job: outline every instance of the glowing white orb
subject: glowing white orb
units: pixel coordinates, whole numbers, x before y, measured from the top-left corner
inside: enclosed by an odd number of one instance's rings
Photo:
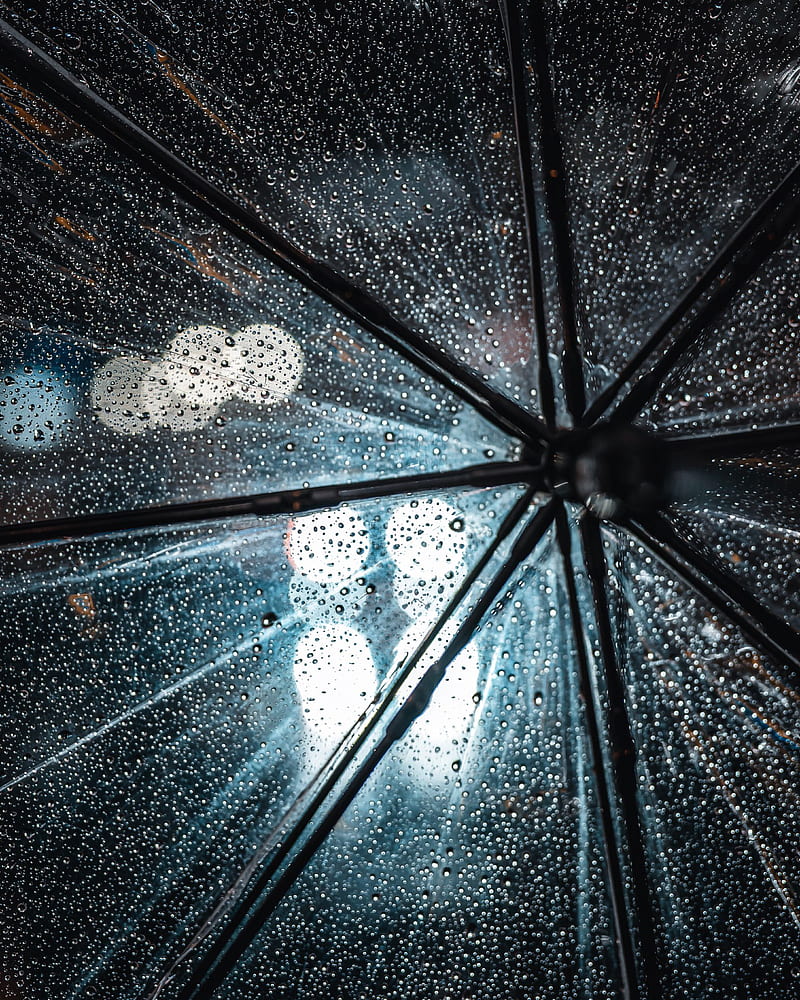
[[[190,433],[209,423],[217,413],[218,408],[215,404],[198,402],[185,394],[177,395],[163,376],[162,364],[151,366],[149,377],[145,380],[140,393],[140,405],[147,414],[149,421],[159,426],[168,428],[175,433]]]
[[[417,622],[432,622],[436,620],[454,595],[455,591],[468,572],[466,564],[460,561],[447,569],[442,575],[429,572],[422,573],[422,567],[418,567],[416,573],[405,573],[399,570],[395,574],[393,580],[393,588],[395,600],[407,615]]]
[[[231,371],[235,372],[235,392],[239,397],[249,401],[278,402],[289,397],[295,390],[302,377],[304,369],[304,357],[302,349],[296,339],[277,326],[266,324],[254,324],[232,334],[233,345],[229,347],[227,356]]]
[[[362,609],[368,597],[366,580],[362,580],[360,584],[354,580],[342,581],[319,582],[295,573],[289,583],[288,593],[296,615],[300,616],[310,624],[320,624],[324,622],[346,622],[355,617]]]
[[[431,575],[441,576],[461,562],[467,545],[462,514],[452,506],[437,498],[413,500],[398,507],[392,514],[387,525],[385,539],[388,554],[400,571],[410,576],[418,575],[421,567]]]
[[[191,405],[206,407],[219,406],[235,394],[234,381],[236,373],[230,369],[228,358],[231,340],[230,335],[222,328],[206,325],[195,325],[179,332],[168,345],[158,366],[157,377],[163,377],[173,393]]]
[[[149,361],[133,356],[120,356],[106,363],[94,372],[90,393],[91,406],[101,423],[118,433],[137,434],[152,428],[152,421],[142,404],[142,395],[149,378]]]
[[[373,697],[377,689],[377,675],[368,639],[360,633],[345,625],[325,624],[312,629],[302,636],[296,646],[293,671],[296,689],[301,703],[303,720],[309,737],[308,755],[320,763],[334,748]]]
[[[344,508],[316,512],[290,520],[287,535],[287,551],[291,564],[301,574],[321,583],[347,580],[364,567],[369,554],[371,545],[368,531],[362,517],[357,512]]]
[[[122,356],[109,361],[94,373],[90,394],[92,406],[101,422],[118,433],[137,434],[166,427],[176,433],[191,432],[208,423],[216,413],[216,407],[192,402],[175,394],[159,363],[151,363],[145,359],[129,356]]]
[[[294,338],[279,327],[268,324],[252,324],[240,330],[228,331],[222,328],[208,325],[196,325],[180,331],[167,346],[159,366],[172,391],[190,404],[201,406],[217,406],[235,397],[251,403],[278,402],[290,396],[297,386],[303,373],[304,361],[302,349]]]
[[[5,373],[0,381],[0,439],[4,445],[18,451],[32,452],[49,448],[62,442],[71,423],[77,415],[77,391],[59,375],[38,366],[24,366]]]

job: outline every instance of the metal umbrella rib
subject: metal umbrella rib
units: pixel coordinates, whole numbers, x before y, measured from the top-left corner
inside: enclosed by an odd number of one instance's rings
[[[724,428],[691,434],[669,435],[668,440],[675,443],[682,458],[723,458],[745,456],[752,454],[761,455],[782,446],[800,446],[800,421],[789,420],[783,423],[733,430]]]
[[[529,257],[529,272],[538,360],[538,386],[541,409],[547,426],[553,427],[556,419],[553,378],[550,367],[540,247],[531,151],[531,142],[526,95],[527,91],[522,52],[522,27],[517,3],[513,0],[500,0],[500,9],[503,20],[510,65],[512,100],[525,218],[527,244]]]
[[[625,695],[625,686],[617,660],[607,593],[607,573],[599,522],[585,514],[579,522],[583,559],[592,594],[607,696],[609,703],[608,729],[611,753],[611,763],[621,811],[629,862],[638,937],[641,974],[639,985],[640,995],[648,1000],[655,1000],[662,996],[661,975],[658,958],[657,924],[647,866],[644,838],[639,810],[636,751]]]
[[[172,526],[251,515],[256,516],[305,513],[349,502],[419,493],[425,491],[467,487],[487,488],[518,483],[531,483],[542,489],[544,484],[539,467],[520,462],[504,462],[471,466],[458,470],[399,477],[392,477],[219,499],[166,505],[0,526],[0,545],[80,537],[111,532],[124,532],[163,525]]]
[[[623,871],[623,853],[625,848],[618,838],[613,816],[612,792],[606,779],[603,745],[604,740],[586,647],[586,636],[581,614],[573,565],[570,531],[563,506],[557,511],[556,534],[561,555],[568,600],[569,613],[577,659],[580,687],[591,750],[603,836],[604,852],[609,893],[612,906],[620,971],[622,978],[622,993],[625,1000],[632,1000],[641,996],[636,958],[639,949],[635,929],[632,925],[627,910],[627,896]]]
[[[737,625],[757,647],[791,667],[800,687],[800,634],[777,615],[764,606],[755,596],[701,553],[698,548],[687,543],[662,515],[654,514],[644,519],[632,520],[627,526],[628,531],[647,549],[693,589]]]
[[[394,662],[374,697],[243,868],[233,888],[208,915],[150,993],[153,1000],[169,988],[181,1000],[205,1000],[217,993],[388,753],[426,708],[448,669],[504,595],[545,534],[555,526],[585,724],[593,764],[608,896],[624,1000],[661,1000],[669,972],[661,966],[667,929],[659,922],[639,794],[633,726],[618,656],[600,517],[616,518],[628,535],[764,651],[789,666],[800,684],[800,634],[658,512],[666,502],[661,496],[650,509],[603,515],[603,490],[576,489],[597,455],[589,446],[610,425],[632,425],[658,389],[796,226],[800,215],[800,165],[792,169],[723,246],[628,359],[609,385],[587,406],[582,349],[577,326],[577,280],[571,236],[571,217],[544,5],[533,0],[527,16],[518,0],[498,0],[506,41],[528,254],[528,270],[538,354],[538,398],[543,420],[400,319],[372,295],[296,245],[96,93],[9,24],[0,20],[0,50],[19,80],[239,240],[436,381],[502,431],[523,443],[522,458],[430,473],[379,478],[0,526],[0,547],[250,516],[289,515],[324,510],[345,503],[464,488],[476,490],[518,485],[524,489],[436,620],[406,659]],[[800,421],[767,426],[663,435],[686,466],[800,444]],[[487,577],[491,577],[434,664],[415,673],[448,622]],[[544,263],[546,226],[550,226],[560,331],[548,331]],[[562,387],[554,385],[547,344],[559,332],[563,347],[560,362],[565,407],[577,431],[556,427]],[[586,506],[579,519],[580,552],[576,552],[563,496]],[[537,129],[543,200],[538,206],[532,134]],[[534,498],[544,492],[560,496],[531,513]],[[533,65],[526,66],[523,30],[529,30]],[[539,120],[532,129],[529,102],[534,91]],[[579,590],[581,559],[589,586]],[[593,623],[597,642],[588,641]]]
[[[0,52],[22,82],[47,98],[52,105],[136,163],[141,168],[265,258],[284,271],[440,383],[506,433],[536,441],[546,440],[550,433],[544,424],[520,405],[492,388],[486,380],[455,362],[448,355],[398,319],[387,308],[329,266],[310,257],[252,212],[195,170],[62,67],[46,53],[4,21],[0,20]]]
[[[566,406],[575,425],[581,424],[585,402],[585,384],[582,353],[577,330],[577,316],[574,266],[567,195],[565,166],[550,71],[550,64],[544,11],[540,3],[533,2],[530,28],[534,68],[539,97],[540,123],[540,149],[542,164],[542,179],[552,232],[562,332],[564,344],[561,361],[561,366]]]

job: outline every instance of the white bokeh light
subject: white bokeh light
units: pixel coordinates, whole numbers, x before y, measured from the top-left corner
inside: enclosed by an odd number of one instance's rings
[[[368,531],[362,517],[357,512],[342,508],[316,512],[290,520],[287,535],[287,553],[292,566],[302,575],[321,583],[327,583],[347,580],[364,567],[369,554],[371,545]]]
[[[327,622],[345,622],[352,619],[362,611],[369,594],[369,586],[365,579],[341,581],[318,582],[296,572],[289,581],[288,594],[296,615],[301,616],[311,624]]]
[[[422,568],[428,575],[440,577],[461,562],[466,549],[467,540],[464,531],[463,517],[456,508],[437,498],[410,501],[396,508],[388,522],[385,538],[387,552],[400,571],[408,576],[416,576]]]
[[[132,356],[121,356],[108,362],[94,372],[90,393],[91,405],[101,423],[118,433],[134,435],[164,427],[176,433],[187,433],[198,429],[214,418],[216,407],[197,403],[176,395],[167,379],[160,363],[152,363],[145,359]]]
[[[228,358],[231,369],[236,372],[235,390],[240,399],[256,401],[278,402],[287,398],[295,391],[302,377],[304,369],[304,358],[302,349],[296,339],[279,327],[268,324],[254,324],[232,334],[233,346],[229,348]]]
[[[268,404],[283,401],[296,390],[304,369],[303,352],[297,340],[275,325],[253,324],[230,332],[214,325],[198,324],[181,330],[155,359],[121,356],[102,365],[94,374],[91,390],[92,407],[103,424],[118,433],[137,434],[165,427],[176,433],[189,433],[209,424],[218,414],[220,407],[237,398],[249,404]]]
[[[361,712],[372,699],[377,688],[377,675],[368,639],[348,625],[327,623],[313,628],[301,637],[295,649],[293,672],[308,738],[307,762],[320,764],[334,748]]]
[[[454,595],[458,586],[466,576],[468,571],[465,563],[460,561],[440,575],[434,572],[422,573],[419,566],[416,573],[405,573],[399,570],[393,576],[393,589],[395,600],[405,613],[416,622],[432,623],[438,618]]]
[[[132,356],[120,356],[109,361],[94,372],[90,392],[91,407],[102,424],[119,433],[132,434],[142,433],[152,425],[142,402],[143,392],[148,381],[150,364],[147,360]]]
[[[279,402],[291,395],[298,385],[304,369],[303,351],[295,338],[277,326],[269,324],[251,324],[240,330],[229,330],[209,325],[198,325],[181,330],[168,345],[160,365],[174,392],[200,406],[219,405],[235,397],[251,403]]]
[[[234,395],[232,379],[234,375],[227,370],[228,336],[222,328],[205,325],[198,325],[181,330],[169,344],[157,366],[157,377],[163,377],[174,394],[192,404],[203,407],[219,406]]]

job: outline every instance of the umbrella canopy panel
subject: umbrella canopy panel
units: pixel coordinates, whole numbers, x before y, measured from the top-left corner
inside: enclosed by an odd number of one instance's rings
[[[716,321],[708,325],[661,387],[644,416],[648,424],[669,432],[684,435],[779,425],[796,420],[798,376],[800,372],[796,340],[800,316],[795,280],[800,260],[800,230],[795,226],[781,249],[769,257]]]
[[[344,817],[332,838],[270,919],[219,995],[240,1000],[259,994],[277,998],[379,995],[394,998],[486,995],[609,998],[619,995],[612,914],[605,884],[602,837],[581,696],[573,665],[575,652],[568,619],[558,611],[566,603],[561,558],[551,532],[511,582],[476,636],[473,649],[459,666],[479,679],[474,695],[436,720],[449,693],[444,683],[430,708],[384,761]],[[463,676],[458,670],[445,679],[455,691]]]
[[[373,501],[291,517],[251,519],[61,542],[3,551],[0,602],[8,627],[1,647],[8,678],[2,703],[3,726],[16,737],[4,743],[1,787],[5,836],[2,930],[7,980],[25,996],[95,996],[98,989],[129,995],[153,985],[154,975],[214,909],[219,897],[257,857],[301,792],[427,634],[475,565],[520,492],[513,487]],[[462,715],[471,711],[491,654],[480,642],[467,650],[425,721],[430,763],[413,747],[403,751],[406,778],[421,796],[430,782],[428,769],[450,772],[452,742],[462,739]]]
[[[3,451],[5,521],[31,520],[314,485],[318,483],[433,472],[511,455],[514,443],[445,390],[155,182],[48,104],[4,77],[8,120],[1,134],[3,195],[10,210],[0,257],[7,278],[1,294],[5,330],[0,348],[0,447]]]
[[[660,913],[660,941],[666,973],[665,995],[795,997],[800,974],[797,956],[800,950],[800,865],[787,833],[798,823],[800,764],[800,712],[796,671],[764,655],[732,624],[688,589],[665,565],[616,531],[606,530],[617,649],[628,689],[640,770],[640,808],[649,846],[652,882]]]
[[[667,311],[700,276],[713,257],[800,158],[797,49],[798,5],[762,2],[711,4],[699,9],[668,0],[645,4],[554,2],[531,3],[530,38],[547,45],[557,130],[563,149],[570,229],[576,270],[576,316],[592,393],[600,391],[657,327]],[[716,411],[724,412],[724,387]]]
[[[501,17],[496,5],[481,3],[420,4],[371,2],[348,5],[291,1],[263,6],[175,5],[168,9],[148,5],[123,13],[91,3],[52,4],[11,14],[14,25],[65,66],[257,217],[263,217],[305,252],[326,263],[381,300],[402,319],[515,400],[535,408],[535,352],[530,335],[530,289],[523,206]]]
[[[3,746],[3,990],[26,1000],[127,996],[165,1000],[393,996],[793,1000],[800,981],[796,811],[800,653],[795,578],[796,379],[794,278],[800,198],[795,56],[800,7],[755,0],[688,12],[679,4],[313,2],[195,8],[179,2],[121,13],[90,3],[19,9],[0,25],[0,186],[5,205],[0,457],[8,508],[0,532],[4,726],[16,735]]]

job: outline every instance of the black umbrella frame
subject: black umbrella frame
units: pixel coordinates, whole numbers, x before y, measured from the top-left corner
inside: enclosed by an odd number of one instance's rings
[[[438,467],[399,475],[377,464],[374,476],[312,481],[313,456],[301,470],[303,486],[202,497],[202,483],[196,499],[153,502],[153,496],[142,496],[138,504],[124,503],[130,491],[127,480],[104,501],[109,507],[75,515],[41,516],[36,497],[24,497],[25,509],[35,513],[0,526],[0,536],[12,567],[22,558],[48,573],[47,546],[51,543],[113,545],[113,533],[141,533],[143,553],[148,529],[180,530],[195,522],[212,537],[217,522],[239,532],[254,519],[273,518],[275,540],[285,535],[299,514],[331,510],[379,510],[368,505],[461,490],[474,499],[494,495],[490,541],[440,602],[437,620],[420,630],[414,650],[387,669],[378,690],[313,773],[302,778],[291,794],[265,783],[262,794],[280,801],[281,818],[238,862],[236,881],[207,895],[204,918],[180,926],[154,966],[126,971],[120,981],[133,995],[175,997],[184,1000],[212,996],[251,996],[246,979],[236,978],[243,964],[252,971],[254,949],[265,949],[263,933],[278,912],[286,927],[286,902],[305,885],[306,901],[315,884],[302,882],[331,841],[332,834],[345,828],[348,812],[430,706],[444,677],[488,620],[502,612],[526,568],[548,558],[560,573],[559,618],[540,628],[557,628],[574,676],[575,713],[583,725],[587,769],[582,781],[593,789],[598,855],[594,860],[602,874],[607,911],[585,918],[602,938],[605,968],[594,968],[567,988],[549,966],[559,957],[543,958],[540,967],[520,966],[497,978],[502,949],[475,960],[484,973],[482,981],[451,980],[449,996],[617,996],[651,998],[666,996],[796,996],[800,967],[790,952],[800,926],[794,901],[799,864],[786,845],[793,835],[785,828],[782,857],[780,834],[785,818],[777,801],[794,802],[798,747],[790,724],[768,715],[764,691],[778,692],[784,714],[797,699],[796,682],[800,661],[796,615],[787,592],[783,552],[776,557],[777,584],[751,560],[760,540],[755,536],[737,542],[731,519],[755,526],[760,517],[772,518],[774,526],[795,524],[792,482],[799,440],[793,389],[772,408],[755,398],[767,385],[755,376],[749,393],[754,410],[731,408],[730,397],[746,386],[750,368],[758,368],[761,339],[747,334],[747,316],[770,311],[761,301],[762,289],[780,285],[776,313],[783,309],[787,269],[796,261],[797,226],[800,215],[800,165],[789,167],[799,156],[796,115],[790,110],[781,126],[787,134],[780,154],[761,167],[761,188],[754,181],[744,194],[723,178],[731,206],[722,223],[715,214],[702,250],[689,245],[690,265],[673,254],[672,269],[657,296],[645,289],[627,317],[619,313],[641,276],[634,272],[618,280],[619,298],[584,291],[587,283],[603,289],[608,266],[581,234],[573,212],[576,199],[597,195],[591,183],[582,188],[574,176],[603,158],[602,137],[621,134],[614,117],[620,109],[610,101],[591,140],[596,144],[582,162],[575,149],[582,149],[579,131],[586,119],[570,119],[570,101],[577,105],[584,79],[600,90],[604,72],[614,81],[634,74],[633,63],[611,66],[617,51],[633,52],[667,11],[527,5],[502,0],[498,8],[483,4],[467,5],[461,13],[420,3],[405,10],[412,39],[471,27],[464,50],[481,47],[480,29],[488,24],[505,43],[505,62],[496,85],[507,97],[513,141],[498,128],[498,141],[510,142],[518,160],[515,167],[519,183],[518,230],[527,263],[521,292],[509,291],[519,326],[532,331],[533,348],[498,372],[483,366],[478,354],[462,359],[447,337],[421,328],[397,301],[414,297],[405,287],[388,306],[374,283],[327,262],[331,257],[307,248],[312,241],[290,238],[279,222],[292,217],[265,200],[267,211],[240,192],[200,165],[209,150],[201,145],[197,163],[176,141],[172,123],[160,130],[157,118],[146,129],[135,110],[123,106],[96,67],[104,62],[103,37],[93,39],[99,58],[82,64],[83,52],[69,41],[93,35],[84,22],[94,16],[92,8],[76,11],[74,28],[64,11],[49,12],[40,23],[36,11],[15,12],[2,26],[4,122],[19,130],[38,117],[43,135],[67,134],[77,153],[88,138],[110,150],[117,171],[132,171],[144,202],[157,190],[170,193],[220,233],[213,260],[223,260],[223,240],[229,237],[250,254],[313,296],[386,351],[438,392],[445,412],[467,422],[478,444],[466,467],[447,453]],[[695,761],[700,761],[746,834],[744,850],[752,849],[791,929],[770,939],[764,930],[772,918],[768,903],[761,918],[755,912],[761,904],[753,899],[753,929],[728,927],[725,949],[686,961],[692,968],[676,970],[676,941],[697,933],[697,927],[668,924],[680,907],[664,900],[669,891],[654,873],[653,816],[677,786],[704,795],[704,786],[685,775],[692,770],[676,751],[663,773],[642,758],[653,751],[647,733],[658,733],[666,718],[677,717],[694,696],[697,714],[694,728],[684,721],[682,732]],[[705,45],[712,52],[707,61],[714,76],[714,48],[727,37],[719,27],[728,18],[752,34],[763,4],[710,7],[702,16],[710,20],[693,28],[671,9],[666,21],[670,50],[683,54],[650,71],[658,83],[645,114],[647,129],[664,114],[669,130],[675,123],[664,109],[679,86],[685,61],[696,71]],[[715,697],[734,706],[734,713],[768,735],[782,755],[778,767],[757,773],[735,765],[733,773],[743,780],[772,786],[767,807],[776,809],[770,834],[763,833],[764,819],[747,810],[746,792],[736,786],[715,753],[708,721],[719,710]],[[698,203],[686,202],[700,214],[719,195],[709,177],[710,194],[703,189],[704,159],[710,176],[717,163],[694,133],[670,161],[645,164],[628,184],[651,184],[659,202],[662,186],[688,161],[682,183],[698,187]],[[361,21],[369,22],[368,11],[350,12],[351,23],[336,5],[317,4],[271,11],[269,17],[302,31],[304,19],[334,26],[339,41]],[[765,61],[792,102],[793,78],[780,59],[797,30],[797,13],[787,5],[761,29],[773,44]],[[395,987],[415,996],[428,996],[424,970],[417,981],[406,977],[415,960],[398,945],[378,974],[374,967],[367,980],[385,996]],[[303,985],[304,968],[269,980],[274,996],[359,995],[346,976],[338,981],[317,968],[317,987]],[[155,62],[169,69],[171,87],[189,95],[221,142],[229,140],[235,129],[210,111],[158,47]],[[729,385],[713,386],[706,373],[713,369],[702,357],[720,352],[718,331],[728,329],[737,354],[748,373],[740,374],[736,363],[728,368]],[[701,665],[702,656],[686,653],[697,670],[684,676],[673,663],[697,641],[693,627],[719,646],[720,665]],[[662,589],[660,607],[684,608],[666,628],[642,619],[643,594]],[[112,978],[91,977],[69,984],[69,996],[104,996],[120,989]],[[750,155],[737,131],[738,121],[730,121],[713,139],[722,148],[727,143],[735,150],[726,159]],[[6,970],[8,996],[57,996],[47,985],[28,988],[13,970]],[[721,504],[717,537],[698,527],[697,516],[711,496]],[[382,55],[392,71],[391,54],[386,48],[402,25],[377,28],[379,43],[372,70],[377,80]],[[22,268],[18,288],[10,277],[9,316],[24,315],[17,304],[30,294],[30,274]],[[91,629],[96,615],[91,595],[71,594],[72,608]],[[721,928],[730,917],[729,901],[696,909]],[[689,410],[688,428],[672,417],[681,406],[681,385],[697,386],[685,398],[703,405]],[[80,289],[71,300],[64,290],[62,306],[74,329],[84,300]],[[708,858],[698,857],[685,862],[701,896]],[[524,948],[532,948],[522,908],[517,929],[507,933]],[[670,217],[654,225],[666,247],[678,222]],[[477,249],[464,240],[464,272],[478,269]],[[45,328],[35,317],[26,333],[15,334],[25,346]],[[665,255],[656,268],[650,260],[643,266],[649,281],[670,265]],[[673,821],[682,836],[692,820],[678,809]],[[657,667],[664,686],[649,689],[646,671]],[[436,961],[420,946],[420,969],[437,968]],[[675,120],[696,126],[675,97]],[[489,908],[487,921],[509,921],[508,911]],[[595,213],[602,237],[616,230],[607,228],[601,204]],[[737,883],[741,896],[764,894],[764,888]],[[762,693],[748,698],[735,687],[739,680]],[[168,906],[145,937],[170,922]],[[514,820],[521,806],[510,792],[505,801]],[[739,544],[751,554],[725,558],[726,550]],[[79,174],[80,161],[49,170]],[[428,448],[441,432],[436,426],[419,447]],[[238,71],[244,78],[250,71],[243,49]],[[510,439],[504,460],[495,460],[501,441]],[[461,959],[456,953],[444,965],[457,973]],[[378,951],[389,948],[385,937],[367,944]],[[411,113],[410,104],[393,109],[399,119]],[[286,116],[292,118],[291,76],[289,80]],[[99,217],[110,216],[101,191]],[[333,892],[337,906],[347,908],[346,896]],[[55,33],[44,25],[48,19],[64,26]],[[311,966],[317,959],[311,942],[306,948]],[[746,332],[740,337],[734,329],[742,316]],[[467,938],[478,931],[469,923],[461,930]],[[767,71],[752,86],[761,94]],[[156,94],[157,89],[141,95],[141,107]],[[411,822],[398,805],[398,824]],[[370,377],[377,383],[384,376],[378,366]],[[787,361],[787,381],[794,372],[794,361]],[[697,606],[711,609],[704,623]],[[616,29],[599,26],[609,16]],[[631,141],[627,152],[636,159],[636,145]],[[283,470],[276,468],[273,480],[279,484]],[[123,199],[119,227],[126,225]],[[779,343],[773,356],[780,361],[783,349]],[[451,947],[445,936],[435,947]],[[72,225],[66,211],[57,217]],[[742,757],[749,752],[742,735]],[[177,23],[187,13],[174,11]],[[764,344],[775,337],[774,324]],[[637,208],[635,190],[628,201]],[[403,375],[411,393],[412,377]],[[711,826],[703,835],[713,841]],[[2,786],[15,787],[17,777]],[[709,939],[699,935],[702,949]]]

